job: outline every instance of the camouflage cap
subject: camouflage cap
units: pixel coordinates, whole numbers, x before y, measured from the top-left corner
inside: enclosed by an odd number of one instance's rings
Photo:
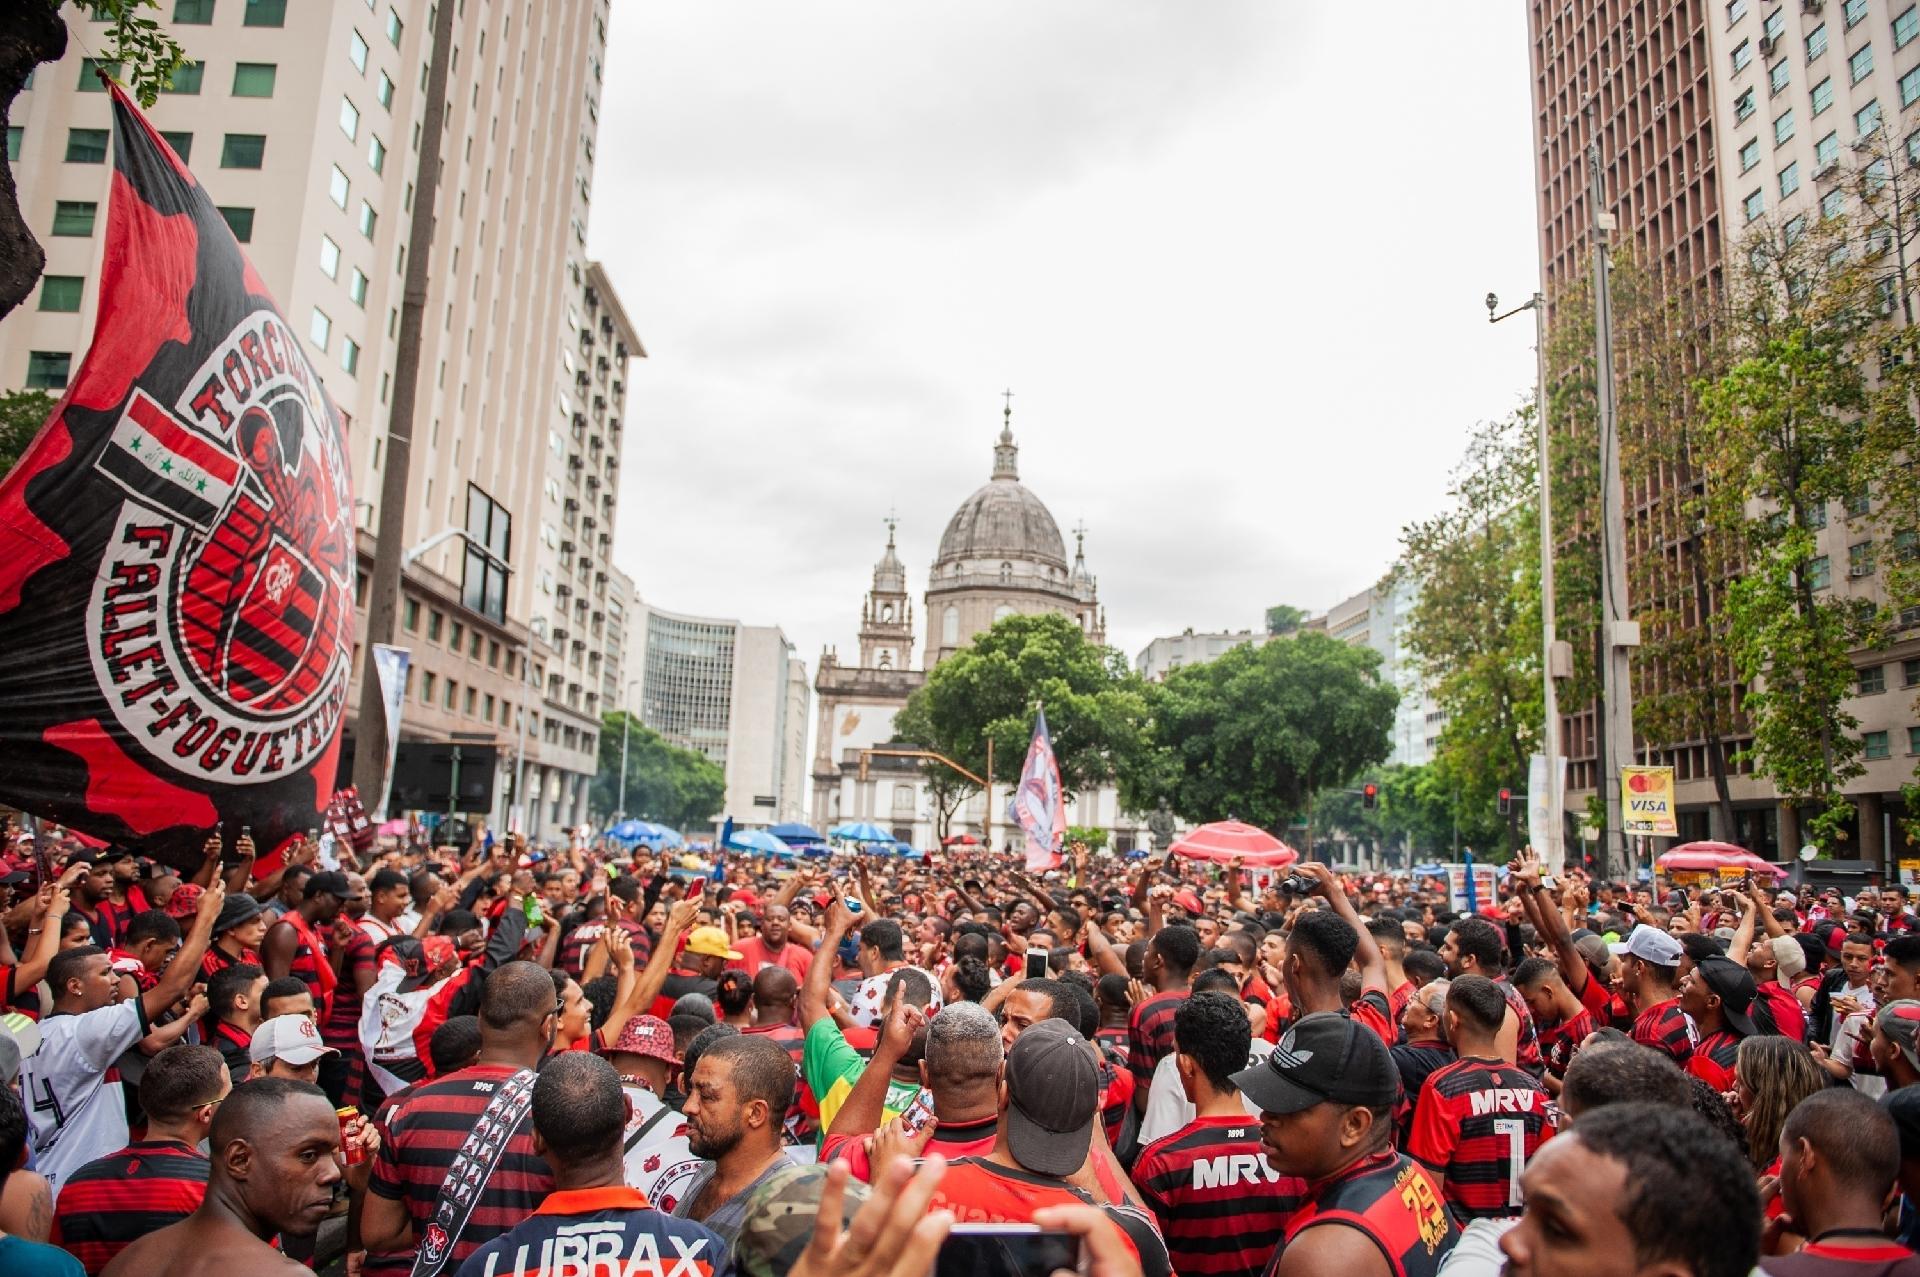
[[[739,1277],[784,1277],[797,1263],[812,1238],[826,1172],[825,1166],[794,1164],[777,1169],[748,1196],[744,1218],[733,1246],[733,1267]],[[858,1207],[867,1200],[870,1190],[864,1182],[849,1181],[843,1199],[843,1218],[849,1226]]]

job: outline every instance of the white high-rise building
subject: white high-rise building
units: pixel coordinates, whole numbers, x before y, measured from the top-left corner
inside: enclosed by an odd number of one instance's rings
[[[405,570],[398,642],[413,652],[401,738],[497,747],[496,822],[503,820],[523,752],[528,826],[537,837],[584,818],[604,699],[613,518],[629,359],[645,354],[609,283],[584,254],[608,16],[607,0],[460,0],[456,14],[408,493],[405,548],[425,550]],[[348,419],[364,601],[379,497],[431,38],[431,7],[422,0],[174,0],[160,17],[194,60],[149,114],[221,210]],[[0,386],[63,389],[91,339],[110,180],[110,107],[81,46],[98,46],[102,29],[71,5],[62,10],[76,35],[64,60],[40,67],[13,107],[7,142],[26,218],[47,251],[46,273],[34,296],[0,326]]]

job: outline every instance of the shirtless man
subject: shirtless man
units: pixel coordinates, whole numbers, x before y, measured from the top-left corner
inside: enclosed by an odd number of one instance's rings
[[[105,1268],[103,1277],[191,1277],[278,1272],[297,1277],[309,1270],[267,1243],[275,1236],[311,1237],[331,1209],[335,1184],[342,1178],[340,1126],[331,1103],[316,1085],[266,1077],[236,1086],[215,1114],[210,1131],[211,1167],[204,1202],[191,1216],[132,1243]],[[378,1139],[372,1127],[361,1121],[351,1136],[370,1154],[344,1171],[350,1183],[367,1178]]]

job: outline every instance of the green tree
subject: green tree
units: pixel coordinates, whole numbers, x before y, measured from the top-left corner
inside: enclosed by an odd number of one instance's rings
[[[698,751],[677,747],[621,710],[603,714],[599,743],[599,769],[593,785],[592,798],[595,808],[604,813],[621,814],[679,828],[706,824],[720,813],[726,796],[723,770]],[[620,771],[624,730],[628,730],[625,811],[620,813]]]
[[[159,0],[11,0],[0,36],[0,123],[9,123],[13,104],[37,65],[58,61],[66,53],[68,34],[63,7],[79,9],[89,18],[109,23],[97,39],[102,63],[145,106],[151,106],[187,58],[184,50],[151,15],[160,11]],[[26,299],[44,268],[45,253],[26,224],[19,205],[17,186],[10,162],[0,161],[0,319]]]
[[[1265,624],[1268,633],[1275,636],[1290,634],[1309,618],[1306,610],[1286,604],[1279,604],[1268,608],[1265,613]]]
[[[897,737],[953,759],[976,774],[986,775],[987,739],[994,741],[996,792],[1003,799],[1024,758],[1033,730],[1036,704],[1044,704],[1064,787],[1069,794],[1117,781],[1123,801],[1130,809],[1145,810],[1139,796],[1152,790],[1141,781],[1152,770],[1147,686],[1116,650],[1092,644],[1071,620],[1055,613],[1008,616],[934,667],[894,720]],[[939,834],[944,837],[951,812],[978,788],[941,765],[929,762],[924,769],[940,806]]]
[[[54,409],[58,400],[41,390],[22,390],[0,394],[0,477],[12,469]]]
[[[1384,863],[1402,866],[1424,859],[1448,859],[1451,846],[1453,811],[1449,793],[1434,781],[1432,765],[1408,766],[1395,764],[1368,769],[1351,785],[1323,791],[1314,801],[1315,827],[1340,832],[1368,846]],[[1357,786],[1370,782],[1377,786],[1376,807],[1367,809]]]
[[[1731,657],[1748,690],[1742,703],[1754,740],[1746,755],[1789,802],[1814,809],[1807,831],[1815,844],[1831,848],[1854,811],[1841,789],[1864,770],[1856,720],[1844,705],[1855,689],[1851,649],[1876,640],[1877,621],[1870,604],[1863,613],[1828,589],[1835,567],[1818,556],[1815,531],[1826,524],[1829,506],[1865,492],[1881,465],[1864,419],[1869,388],[1859,349],[1877,310],[1847,242],[1848,226],[1839,217],[1811,226],[1798,217],[1782,226],[1763,224],[1736,248],[1722,328],[1731,356],[1726,372],[1702,386],[1705,519],[1740,546],[1745,567],[1727,592],[1726,609]]]
[[[1540,748],[1543,714],[1540,656],[1537,467],[1531,406],[1477,429],[1450,485],[1453,504],[1440,514],[1404,529],[1402,570],[1420,581],[1420,595],[1409,620],[1406,640],[1422,670],[1434,702],[1447,715],[1431,768],[1450,804],[1449,830],[1457,820],[1463,843],[1477,847],[1505,844],[1504,827],[1496,813],[1497,789],[1523,784],[1531,755]]]
[[[1174,814],[1193,823],[1233,817],[1268,828],[1281,828],[1300,815],[1311,821],[1311,798],[1323,789],[1347,785],[1367,767],[1387,758],[1398,691],[1378,678],[1379,654],[1371,648],[1346,644],[1322,633],[1304,632],[1291,642],[1236,647],[1213,661],[1172,671],[1156,695],[1155,728],[1170,766],[1158,777]]]

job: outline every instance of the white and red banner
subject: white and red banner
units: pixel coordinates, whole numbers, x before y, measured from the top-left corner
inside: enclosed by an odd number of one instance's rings
[[[1057,868],[1062,862],[1061,848],[1066,828],[1065,801],[1057,760],[1053,750],[1044,712],[1040,708],[1020,779],[1008,804],[1007,817],[1025,832],[1025,868],[1031,873]]]

